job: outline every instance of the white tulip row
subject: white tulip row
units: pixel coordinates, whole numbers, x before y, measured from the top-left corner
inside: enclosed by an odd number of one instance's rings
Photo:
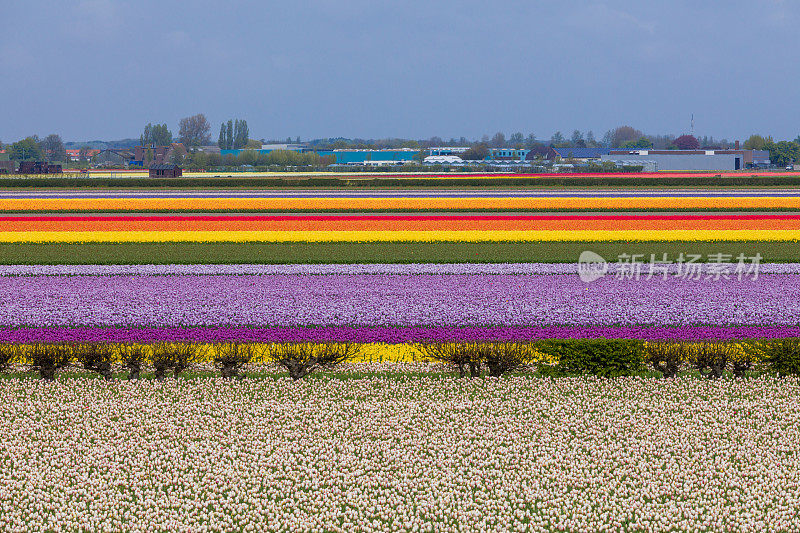
[[[709,382],[696,379],[493,378],[461,380],[422,374],[384,373],[366,377],[290,382],[288,378],[230,381],[203,379],[135,383],[64,379],[53,383],[13,379],[0,380],[0,531],[597,531],[798,531],[800,522],[800,380],[767,378]],[[370,369],[391,371],[391,366],[371,365]]]

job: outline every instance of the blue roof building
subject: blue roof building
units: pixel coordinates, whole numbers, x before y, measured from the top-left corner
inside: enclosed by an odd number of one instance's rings
[[[608,155],[609,149],[590,147],[565,147],[559,148],[551,147],[548,151],[546,158],[550,160],[559,159],[599,159],[604,155]]]

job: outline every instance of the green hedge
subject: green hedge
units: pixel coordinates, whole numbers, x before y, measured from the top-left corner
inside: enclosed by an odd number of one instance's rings
[[[800,339],[778,339],[765,344],[763,349],[764,359],[768,369],[782,375],[800,375]]]
[[[445,177],[392,178],[388,177],[366,178],[351,177],[273,178],[261,177],[251,178],[226,176],[201,178],[188,177],[182,178],[148,178],[142,177],[120,178],[82,178],[56,177],[0,178],[0,188],[200,188],[225,188],[244,187],[253,188],[344,187],[364,188],[375,187],[538,187],[608,187],[612,186],[657,187],[758,186],[800,186],[800,176],[746,176],[726,177],[714,176],[680,177],[661,176],[652,178],[631,176],[615,177],[591,176],[583,177],[553,176],[541,177],[464,178],[460,179]]]
[[[643,345],[641,341],[631,340],[577,339],[569,340],[552,340],[539,342],[536,347],[539,351],[550,356],[557,361],[554,369],[558,374],[567,375],[575,375],[590,374],[602,377],[614,377],[632,375],[643,370]]]

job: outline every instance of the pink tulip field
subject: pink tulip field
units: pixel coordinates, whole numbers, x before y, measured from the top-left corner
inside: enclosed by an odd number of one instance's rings
[[[217,378],[142,383],[71,379],[45,384],[32,380],[7,380],[0,391],[0,528],[5,531],[673,531],[795,531],[800,529],[800,401],[800,382],[796,379],[721,380],[626,378],[487,378],[479,380],[445,379],[424,367],[371,365],[354,378],[293,381],[286,378],[226,382]]]

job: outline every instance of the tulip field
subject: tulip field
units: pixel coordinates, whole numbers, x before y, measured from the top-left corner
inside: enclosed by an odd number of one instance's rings
[[[0,190],[0,531],[800,531],[800,190],[774,187],[496,187],[420,188],[37,188]]]
[[[800,529],[800,460],[796,449],[800,435],[800,383],[795,379],[760,378],[723,381],[571,378],[556,380],[521,377],[486,381],[446,379],[394,370],[398,378],[370,377],[290,382],[284,379],[229,382],[213,379],[140,383],[67,380],[43,386],[34,381],[7,381],[0,390],[0,529],[7,531],[464,531],[794,531]]]

